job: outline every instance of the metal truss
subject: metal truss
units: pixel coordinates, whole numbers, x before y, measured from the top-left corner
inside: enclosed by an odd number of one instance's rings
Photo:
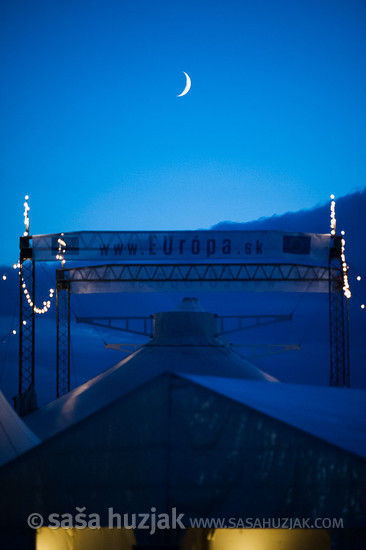
[[[217,316],[219,327],[218,337],[220,335],[237,332],[251,328],[260,327],[280,322],[291,321],[292,319],[292,315],[266,315],[247,315],[225,316]]]
[[[100,316],[96,317],[76,317],[77,323],[81,323],[143,336],[152,337],[153,331],[153,316]],[[220,316],[216,315],[218,326],[218,330],[216,336],[237,332],[249,329],[292,320],[292,315],[250,315]],[[257,358],[300,349],[300,345],[295,345],[279,344],[275,345],[259,344],[235,345],[231,344],[232,347],[241,347],[250,348],[251,352],[250,358]],[[128,354],[134,353],[142,344],[120,343],[105,343],[105,348],[118,350]],[[144,327],[140,330],[132,328],[135,324]]]
[[[14,405],[16,410],[20,416],[27,414],[37,408],[37,400],[35,392],[35,313],[33,308],[29,305],[27,297],[28,293],[31,295],[33,304],[35,300],[35,263],[32,256],[31,237],[27,236],[20,237],[19,272],[19,377],[18,393],[14,398]]]
[[[345,297],[343,291],[343,276],[340,274],[332,276],[329,280],[329,318],[330,340],[330,386],[350,387],[350,368],[349,345],[349,301]]]
[[[265,357],[282,353],[290,351],[299,351],[301,348],[301,346],[297,344],[234,344],[230,344],[234,348],[243,348],[250,349],[251,353],[245,356],[250,359]]]
[[[166,283],[179,281],[186,282],[212,282],[216,283],[237,282],[242,283],[252,281],[258,282],[307,283],[308,291],[314,282],[326,284],[329,291],[331,358],[331,385],[349,385],[348,343],[345,331],[345,320],[343,310],[343,293],[337,290],[341,274],[337,255],[337,264],[330,263],[328,267],[291,264],[120,264],[79,267],[57,270],[57,395],[61,395],[70,390],[70,293],[99,292],[105,283],[109,283],[109,292],[113,287],[112,283],[151,282]],[[77,321],[149,336],[148,318],[105,317],[103,318],[79,318]],[[234,331],[275,322],[290,320],[291,316],[268,316],[236,316],[237,324]],[[146,323],[141,331],[130,327],[132,320]],[[221,332],[234,332],[224,328],[224,318],[222,318]],[[122,321],[122,327],[116,324],[117,320]],[[244,320],[249,321],[249,326],[244,326]],[[233,320],[233,316],[228,316],[226,320]]]
[[[32,297],[33,303],[35,299],[35,265],[32,260],[23,258],[20,263],[20,275],[19,279],[20,293],[19,328],[19,398],[32,386],[34,386],[35,378],[35,365],[34,361],[35,349],[35,314],[33,308],[29,306],[28,302],[25,295],[23,284],[25,284]]]
[[[77,323],[82,323],[109,329],[140,335],[152,337],[152,326],[153,316],[146,317],[140,316],[99,316],[97,317],[76,317]],[[288,321],[292,320],[292,315],[271,315],[247,315],[225,316],[217,316],[218,326],[217,336],[240,331],[252,328],[259,327],[279,322]],[[133,325],[143,327],[138,331]]]
[[[76,319],[77,323],[82,323],[109,329],[132,333],[133,334],[152,337],[152,316],[147,317],[141,316],[103,316],[101,317],[77,317]],[[137,327],[142,327],[139,331]]]
[[[71,268],[57,271],[57,397],[70,390],[70,293],[118,292],[125,291],[175,290],[190,288],[201,290],[248,290],[329,292],[330,336],[331,366],[330,385],[350,386],[349,359],[348,304],[342,294],[342,270],[340,266],[340,237],[333,237],[329,266],[300,265],[295,263],[230,263],[229,258],[217,262],[213,257],[201,260],[195,256],[190,263],[156,263],[134,263],[136,246],[141,245],[140,254],[145,254],[145,237],[149,232],[138,233],[118,232],[78,232],[65,235],[68,260],[87,259],[89,252],[94,259],[96,250],[99,260],[110,252],[121,262],[123,252],[131,256],[128,263]],[[20,237],[20,266],[19,363],[19,398],[34,387],[35,371],[34,357],[35,343],[35,315],[32,307],[28,305],[22,285],[22,276],[35,304],[35,261],[53,260],[57,250],[57,235],[34,236],[32,248],[30,236]],[[248,316],[237,316],[236,328],[230,331],[221,324],[221,332],[231,332],[282,320],[289,316],[271,316],[267,319],[262,316],[251,324]],[[133,330],[128,319],[124,318],[124,330],[138,334],[149,335],[149,326]],[[249,324],[244,327],[244,318]],[[169,233],[160,232],[164,237]],[[244,251],[237,249],[238,255]]]
[[[56,374],[56,395],[59,397],[70,391],[70,307],[70,293],[68,285],[63,280],[57,280],[56,295],[57,321],[57,347],[56,351],[57,355]]]
[[[261,282],[265,281],[272,282],[327,282],[329,278],[329,268],[320,266],[310,266],[295,264],[265,264],[261,263],[249,264],[206,264],[163,264],[117,264],[70,268],[64,270],[64,278],[72,284],[83,282],[95,283],[100,282],[106,283],[115,282],[174,282],[178,281],[193,282],[239,282],[252,281]]]

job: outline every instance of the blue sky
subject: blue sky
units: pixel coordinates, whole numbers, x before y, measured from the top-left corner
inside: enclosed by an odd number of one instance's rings
[[[365,187],[365,87],[366,9],[362,1],[199,1],[35,1],[3,0],[0,6],[0,181],[2,192],[0,224],[3,238],[0,262],[9,264],[16,259],[19,234],[23,231],[22,205],[25,193],[30,195],[31,234],[89,229],[183,229],[206,228],[225,219],[240,222],[310,207],[326,201],[332,191],[337,197]],[[175,97],[185,88],[183,70],[192,78],[192,90],[183,98]]]

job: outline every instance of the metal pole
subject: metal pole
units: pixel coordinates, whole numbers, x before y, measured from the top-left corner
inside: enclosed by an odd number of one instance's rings
[[[346,383],[347,387],[351,387],[350,372],[350,333],[349,326],[350,322],[349,309],[349,298],[347,298],[346,305],[347,309],[346,324],[346,352],[347,372],[347,376]]]
[[[67,390],[69,393],[70,389],[70,350],[71,346],[70,335],[70,288],[68,285],[67,290],[67,343]]]
[[[56,292],[56,396],[58,399],[59,395],[59,364],[60,360],[59,355],[60,350],[59,349],[59,285],[57,281]]]
[[[57,332],[56,339],[56,351],[57,355],[56,374],[56,395],[59,397],[70,391],[70,303],[70,290],[69,281],[64,279],[64,270],[56,272],[57,281],[56,292],[56,299],[57,317],[56,328]]]
[[[35,316],[34,307],[33,305],[31,314],[32,322],[32,333],[31,337],[32,341],[32,350],[31,354],[32,368],[31,382],[34,387],[35,383]],[[36,300],[35,291],[36,288],[35,283],[35,278],[36,274],[35,269],[35,262],[36,261],[32,260],[32,293],[33,299],[32,297],[33,304],[36,304]]]
[[[23,367],[23,358],[22,354],[23,350],[23,290],[22,285],[23,265],[22,260],[20,260],[19,277],[19,381],[18,385],[19,397],[22,393],[22,389]]]

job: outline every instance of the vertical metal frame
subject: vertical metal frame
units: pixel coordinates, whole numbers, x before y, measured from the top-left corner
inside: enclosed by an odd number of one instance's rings
[[[57,316],[57,334],[56,353],[57,357],[56,372],[56,394],[58,398],[70,391],[70,289],[69,282],[63,278],[64,273],[58,271],[57,274],[56,300]]]
[[[35,315],[33,307],[30,307],[26,298],[23,286],[23,279],[28,290],[31,294],[33,303],[35,302],[35,263],[32,258],[32,249],[30,245],[31,237],[20,237],[20,261],[19,292],[19,396],[21,397],[35,382]]]
[[[349,342],[349,299],[345,298],[343,290],[343,280],[342,265],[340,257],[341,244],[341,238],[335,235],[334,240],[334,246],[331,250],[329,265],[329,320],[330,342],[330,386],[346,387],[350,387],[350,365]]]

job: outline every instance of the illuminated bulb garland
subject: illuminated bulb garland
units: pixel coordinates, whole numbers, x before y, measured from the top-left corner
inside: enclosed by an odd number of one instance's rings
[[[330,216],[331,220],[330,224],[331,230],[331,235],[334,236],[335,236],[336,232],[336,225],[335,206],[336,204],[334,198],[335,200],[335,196],[332,194],[331,196],[330,194],[331,202],[330,208],[331,212]]]
[[[351,297],[351,293],[349,285],[348,272],[349,267],[347,265],[345,258],[345,240],[346,239],[342,238],[341,243],[341,259],[342,263],[343,279],[343,288],[344,294],[346,298],[350,298]]]
[[[341,231],[342,238],[341,241],[341,257],[343,280],[343,289],[345,297],[348,299],[351,297],[351,293],[349,283],[348,273],[349,267],[346,262],[345,255],[345,231]],[[331,231],[331,235],[335,238],[336,232],[336,216],[335,207],[336,203],[334,199],[335,197],[333,194],[329,196],[331,197],[330,214],[331,221],[330,223]]]
[[[56,259],[61,261],[61,265],[63,269],[66,260],[64,258],[63,254],[65,253],[66,249],[66,243],[63,239],[64,233],[61,233],[61,237],[57,241],[59,246],[58,247],[58,254],[56,255]]]
[[[28,290],[23,275],[21,279],[23,291],[30,307],[33,309],[34,313],[41,315],[47,313],[51,306],[51,302],[53,298],[55,290],[51,288],[49,291],[49,299],[42,302],[42,308],[38,307],[33,303],[30,292]],[[29,236],[29,221],[28,212],[30,208],[28,204],[29,196],[26,194],[24,206],[25,207],[24,216],[24,221],[26,229],[24,236]],[[65,261],[63,255],[66,249],[62,249],[62,246],[66,247],[66,243],[61,237],[58,240],[59,247],[58,248],[58,253],[56,259],[60,260],[63,268]],[[21,267],[19,261],[17,264],[12,264],[14,269]],[[61,236],[65,235],[62,232]]]
[[[51,288],[49,291],[49,299],[43,301],[42,306],[44,307],[38,307],[32,302],[31,294],[27,288],[25,280],[22,274],[20,269],[22,264],[18,261],[12,265],[13,269],[19,269],[19,275],[21,276],[21,280],[23,292],[27,301],[29,305],[33,310],[37,314],[43,314],[47,313],[51,306],[51,302],[54,296],[55,290]],[[61,236],[58,240],[58,252],[56,259],[61,261],[62,268],[65,263],[64,254],[66,250],[66,243],[62,237],[65,235],[61,232]],[[28,213],[30,209],[28,202],[30,196],[26,195],[24,205],[24,219],[25,229],[24,236],[29,236],[29,218]],[[5,274],[1,277],[5,280],[8,278]],[[11,332],[15,335],[17,332],[16,328]],[[26,325],[26,321],[23,321],[23,324]]]
[[[6,281],[8,277],[8,273],[10,270],[10,268],[8,268],[4,274],[3,272],[2,278],[5,282]],[[20,268],[20,264],[18,263],[14,264],[13,263],[13,268],[15,269]]]
[[[43,301],[43,307],[41,308],[35,306],[31,298],[30,292],[28,290],[24,279],[22,276],[22,286],[25,297],[30,307],[33,308],[33,311],[38,314],[45,314],[49,310],[51,306],[51,302],[53,298],[55,290],[51,288],[49,291],[49,297],[50,299],[46,301]]]
[[[25,227],[24,236],[29,236],[29,218],[28,213],[30,209],[29,205],[28,204],[29,196],[27,195],[25,196],[24,211],[24,221]]]

